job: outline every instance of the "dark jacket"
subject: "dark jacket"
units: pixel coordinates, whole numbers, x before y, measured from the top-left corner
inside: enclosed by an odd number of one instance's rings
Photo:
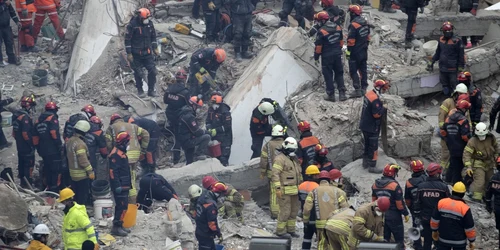
[[[330,21],[334,22],[339,25],[342,26],[344,25],[345,20],[346,12],[337,6],[333,5],[322,9],[328,12],[330,19]],[[335,17],[339,17],[338,18],[335,22]]]
[[[218,213],[217,208],[217,204],[211,192],[207,192],[206,195],[200,196],[197,202],[196,209],[196,215],[195,219],[196,225],[196,229],[195,233],[202,236],[207,237],[213,237],[221,235],[220,229],[218,225],[217,216]]]
[[[383,106],[383,105],[378,95],[375,90],[371,90],[366,93],[363,99],[363,105],[360,122],[359,129],[365,132],[377,134],[380,132],[381,120],[382,115],[387,111]]]
[[[60,155],[63,149],[63,146],[59,130],[59,126],[58,115],[54,113],[49,111],[44,111],[40,116],[36,122],[35,127],[33,139],[34,144],[38,151],[39,155],[43,157],[56,154]]]
[[[150,136],[150,140],[154,139],[158,140],[161,134],[161,129],[158,124],[154,121],[146,118],[135,118],[124,116],[124,120],[129,123],[135,124],[140,127],[144,129],[148,132]]]
[[[450,192],[448,187],[446,183],[440,178],[436,177],[428,177],[427,180],[419,184],[415,202],[413,207],[414,211],[414,216],[424,221],[430,221],[432,214],[438,203],[440,199],[446,198],[450,196]]]
[[[317,165],[320,171],[328,171],[328,172],[333,169],[337,169],[340,170],[340,168],[334,166],[332,161],[327,157],[320,157],[316,155],[314,159],[314,165]]]
[[[394,178],[384,176],[376,180],[372,187],[372,202],[383,196],[389,197],[391,202],[389,210],[385,214],[386,219],[392,220],[395,219],[401,219],[401,215],[409,215],[405,202],[403,200],[403,193],[402,189],[398,183]]]
[[[122,192],[127,192],[131,187],[131,173],[126,152],[121,150],[116,147],[114,147],[110,153],[108,157],[109,164],[110,178],[110,184],[113,192],[115,192],[115,188],[122,187],[123,191]]]
[[[231,8],[230,10],[232,15],[246,15],[250,14],[255,10],[255,6],[253,5],[251,0],[231,0],[229,1]]]
[[[24,155],[22,156],[28,155],[30,156],[34,154],[33,135],[33,129],[34,131],[33,123],[31,118],[27,112],[23,110],[19,110],[14,113],[12,120],[13,131],[12,134],[16,141],[17,150],[19,155]]]
[[[189,89],[185,87],[184,83],[176,81],[175,83],[169,85],[166,90],[164,96],[164,103],[168,105],[166,109],[166,113],[173,114],[171,115],[176,114],[176,112],[180,111],[181,108],[185,106],[189,103],[190,95]]]
[[[471,107],[469,111],[470,113],[470,117],[473,123],[479,123],[483,112],[483,103],[481,91],[480,89],[474,86],[474,90],[471,92],[469,96],[471,104]]]
[[[500,211],[500,172],[497,172],[496,174],[492,176],[491,180],[490,180],[486,189],[486,196],[485,194],[486,205],[492,207],[496,211]],[[497,227],[500,226],[500,225],[497,225]]]
[[[270,124],[269,123],[268,117],[267,115],[263,115],[258,109],[258,107],[257,107],[252,111],[252,115],[250,123],[250,129],[251,135],[252,137],[261,136],[270,136],[272,128]]]
[[[496,118],[497,120],[497,115],[500,110],[500,98],[499,96],[493,105],[489,115],[490,119],[490,128],[491,126],[492,130],[495,123]],[[496,130],[497,133],[500,133],[500,115],[498,118],[498,122]]]
[[[202,128],[201,129],[196,121],[195,113],[191,106],[184,106],[179,113],[179,117],[176,138],[181,145],[185,145],[189,140],[202,136],[205,132]]]
[[[357,59],[358,53],[363,55],[367,52],[370,39],[370,28],[367,22],[364,18],[360,16],[356,16],[351,22],[348,28],[347,49],[351,54],[351,58]]]
[[[178,198],[175,190],[162,175],[157,174],[153,173],[150,173],[143,176],[140,181],[139,185],[140,189],[138,195],[138,203],[142,204],[146,204],[144,201],[147,199],[164,200],[168,201],[173,198]],[[151,205],[147,204],[149,206]]]
[[[228,143],[232,144],[233,137],[232,130],[232,118],[229,106],[225,103],[221,103],[217,111],[210,107],[207,113],[206,126],[207,130],[210,129],[216,129],[216,135],[213,139],[217,140],[221,142]]]
[[[405,194],[404,196],[406,204],[412,214],[414,211],[414,204],[416,199],[417,193],[417,188],[418,190],[420,184],[424,182],[427,178],[427,175],[423,172],[425,171],[423,171],[416,173],[412,173],[412,177],[411,178],[407,180],[405,187]]]
[[[303,178],[305,177],[305,171],[307,167],[314,164],[315,162],[315,146],[320,143],[319,139],[311,134],[313,133],[309,131],[306,131],[301,134],[299,143],[298,144],[298,149],[296,150],[297,158],[298,158],[300,163],[301,163]]]
[[[157,48],[156,32],[153,24],[151,21],[147,24],[143,24],[139,16],[135,16],[137,17],[132,18],[130,22],[127,26],[125,37],[125,48],[127,54],[141,55],[145,55],[152,54],[153,50]]]
[[[328,21],[327,23],[320,28],[315,41],[315,45],[314,60],[318,60],[320,56],[325,57],[337,55],[342,55],[342,48],[344,43],[343,38],[342,27],[332,22]]]
[[[6,4],[5,1],[1,1],[0,4],[0,28],[10,27],[10,21],[11,17],[12,19],[16,24],[19,23],[19,20],[14,9],[12,5],[13,4],[11,0],[11,4],[9,5]]]
[[[477,9],[478,7],[478,0],[459,0],[458,2],[460,7],[460,11],[463,12],[468,12],[472,9]]]
[[[91,164],[94,168],[97,167],[97,156],[98,152],[100,153],[101,157],[106,158],[108,155],[105,136],[103,131],[101,129],[97,124],[90,123],[91,127],[88,133],[86,133],[85,138],[86,144],[89,151],[89,159]]]
[[[210,11],[208,12],[213,11],[208,8],[208,4],[211,2],[213,2],[215,5],[215,10],[219,10],[222,6],[223,4],[223,0],[200,0],[200,2],[203,12]]]
[[[471,136],[469,123],[466,117],[459,111],[452,112],[453,110],[449,112],[452,113],[445,121],[443,128],[445,132],[445,138],[451,157],[462,157],[464,149],[467,143]]]
[[[425,1],[423,0],[403,0],[403,4],[402,4],[404,8],[409,9],[418,9],[420,7],[424,7],[425,5]]]
[[[215,79],[216,75],[216,73],[220,65],[214,58],[214,53],[215,49],[213,48],[201,48],[192,53],[190,64],[190,78],[195,77],[194,75],[199,72],[202,67],[210,74],[213,79]]]
[[[461,39],[457,37],[453,37],[449,39],[445,39],[444,36],[441,36],[435,53],[432,59],[432,62],[439,61],[439,68],[441,72],[457,72],[459,68],[464,68],[465,64],[464,50],[464,46]]]
[[[74,114],[69,117],[65,124],[63,132],[63,138],[65,141],[72,137],[74,133],[74,127],[78,121],[83,120],[88,121],[87,117],[84,115],[80,113],[76,113],[78,114]]]

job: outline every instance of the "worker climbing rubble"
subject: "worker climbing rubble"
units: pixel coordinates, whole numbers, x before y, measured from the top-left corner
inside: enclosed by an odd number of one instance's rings
[[[310,123],[304,120],[298,123],[297,127],[300,133],[300,139],[296,153],[300,163],[301,163],[302,175],[304,178],[306,168],[311,165],[315,163],[315,149],[316,145],[320,143],[319,139],[311,133],[311,127]]]
[[[61,0],[34,0],[34,4],[36,8],[36,12],[33,27],[32,35],[35,40],[35,45],[37,42],[38,36],[45,20],[47,15],[55,30],[59,39],[64,40],[65,34],[62,25],[59,19],[58,12],[61,7]]]
[[[188,84],[191,96],[197,96],[201,95],[201,99],[208,100],[211,96],[212,91],[218,91],[218,87],[215,81],[217,71],[220,66],[226,59],[226,53],[224,49],[220,48],[201,48],[193,52],[189,66],[189,71]]]
[[[384,242],[384,214],[390,209],[391,203],[389,197],[384,196],[377,198],[377,200],[370,203],[367,203],[358,208],[355,213],[352,225],[352,230],[355,238],[360,241],[377,242]]]
[[[33,134],[34,128],[31,116],[35,108],[36,104],[33,96],[26,96],[21,99],[21,109],[14,113],[12,123],[12,133],[16,142],[18,161],[18,174],[22,188],[27,188],[33,184],[32,174],[35,164],[35,149],[33,143]]]
[[[417,227],[415,212],[415,206],[417,191],[418,193],[419,184],[425,182],[427,175],[425,174],[423,161],[419,160],[414,160],[410,162],[410,167],[412,172],[412,176],[407,180],[405,185],[404,196],[405,202],[412,216],[412,221],[413,227]],[[418,250],[422,250],[422,243],[420,239],[418,239],[413,242],[413,247]]]
[[[221,156],[217,157],[223,166],[228,166],[231,152],[231,146],[233,142],[232,123],[231,108],[227,104],[223,102],[222,94],[218,92],[214,92],[210,99],[210,106],[207,113],[206,124],[206,128],[208,132],[211,136],[212,140],[216,140],[220,142],[221,152]]]
[[[195,236],[198,241],[199,249],[209,249],[211,250],[216,249],[214,239],[216,236],[222,243],[223,238],[218,222],[217,217],[218,213],[217,204],[219,198],[227,191],[227,187],[224,185],[214,185],[206,194],[199,197],[197,202],[196,209],[196,218],[195,216],[196,227]]]
[[[145,118],[137,117],[133,117],[128,115],[123,117],[124,121],[129,123],[134,124],[144,129],[149,133],[150,137],[148,145],[145,154],[143,153],[140,159],[142,170],[142,175],[148,173],[154,173],[156,167],[157,167],[156,163],[158,144],[159,139],[161,135],[161,129],[156,121]]]
[[[52,250],[45,244],[48,244],[48,240],[50,233],[50,231],[46,224],[38,224],[33,230],[33,240],[31,240],[30,244],[26,250]]]
[[[149,173],[142,176],[139,185],[139,190],[137,199],[137,203],[141,205],[141,209],[147,213],[151,212],[151,209],[153,204],[153,200],[163,201],[164,200],[169,201],[172,199],[178,199],[178,196],[175,190],[163,176],[158,174],[153,173]]]
[[[299,199],[301,203],[301,208],[304,212],[304,206],[307,198],[310,193],[319,186],[318,181],[318,177],[320,173],[319,168],[315,165],[311,165],[306,168],[305,172],[304,181],[298,186]],[[307,222],[304,222],[304,234],[302,244],[302,249],[306,250],[311,249],[312,242],[313,236],[316,232],[316,212],[311,212]]]

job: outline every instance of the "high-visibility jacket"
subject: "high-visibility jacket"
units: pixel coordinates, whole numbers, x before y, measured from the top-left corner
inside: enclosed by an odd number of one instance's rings
[[[355,214],[355,210],[349,208],[339,213],[334,215],[329,218],[326,224],[325,229],[338,235],[343,236],[347,238],[347,244],[353,249],[357,246],[358,240],[354,236],[353,229],[352,231],[353,222]]]
[[[266,174],[267,172],[267,177],[271,179],[272,170],[272,166],[276,155],[280,154],[280,152],[276,149],[280,148],[285,138],[281,137],[275,137],[265,144],[261,152],[260,162],[261,172],[261,173]]]
[[[63,219],[62,235],[64,244],[64,250],[76,250],[81,249],[82,245],[84,241],[89,240],[97,244],[96,236],[95,232],[94,227],[90,221],[86,210],[85,206],[74,203],[74,206],[70,208],[66,214]]]
[[[127,123],[122,119],[117,119],[106,131],[106,135],[105,135],[108,152],[111,151],[114,146],[115,139],[117,134],[124,131],[128,132],[130,136],[129,149],[128,148],[127,153],[129,164],[134,164],[140,159],[141,152],[145,154],[149,143],[150,137],[149,133],[144,129],[134,124]]]
[[[51,248],[50,248],[41,242],[37,240],[32,240],[30,243],[30,244],[26,250],[51,250]]]
[[[37,9],[42,10],[57,9],[55,8],[60,7],[60,0],[34,0],[34,5],[35,5]]]
[[[446,99],[445,99],[441,105],[440,108],[438,116],[438,121],[440,129],[441,128],[443,128],[443,126],[447,117],[448,117],[448,114],[451,110],[456,108],[455,104],[455,100],[451,97]]]
[[[337,214],[341,209],[349,207],[349,205],[347,201],[347,197],[345,192],[338,188],[330,185],[329,181],[322,180],[317,188],[308,194],[306,201],[304,205],[303,214],[303,219],[304,223],[308,223],[311,212],[314,208],[316,215],[316,228],[325,228],[327,220],[334,214]]]
[[[496,158],[500,152],[500,148],[495,137],[491,133],[487,134],[487,135],[485,140],[481,141],[479,139],[477,136],[473,136],[467,143],[464,149],[463,154],[463,160],[465,167],[480,167],[485,169],[489,169],[494,167]]]
[[[84,137],[78,134],[74,134],[68,141],[66,144],[66,150],[70,175],[73,181],[79,181],[88,178],[88,174],[93,174],[93,168],[90,163],[88,149]]]
[[[300,164],[297,158],[293,157],[283,154],[279,154],[275,159],[273,163],[271,180],[274,184],[277,189],[281,189],[285,195],[298,195],[298,185],[302,182],[301,169]]]
[[[384,220],[384,216],[377,216],[375,212],[376,202],[372,202],[363,205],[357,210],[354,216],[352,229],[355,237],[361,241],[372,241],[373,235],[383,236],[384,230],[384,226],[383,222]]]
[[[26,4],[26,0],[16,0],[15,4],[17,13],[18,12],[22,12],[25,9],[29,10],[28,11],[28,12],[33,13],[37,10],[34,4]],[[22,21],[22,17],[21,15],[21,19]]]
[[[311,192],[319,186],[319,184],[317,182],[313,181],[305,181],[301,183],[298,188],[299,190],[299,199],[301,203],[301,208],[303,209],[306,200],[310,192]],[[309,217],[309,224],[315,224],[316,218],[316,213],[311,213]]]

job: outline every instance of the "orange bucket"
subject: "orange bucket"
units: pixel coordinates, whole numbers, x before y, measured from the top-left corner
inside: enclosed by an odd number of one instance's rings
[[[211,141],[209,144],[208,149],[210,156],[216,158],[221,156],[221,143],[219,141],[215,140],[216,141]]]
[[[123,221],[123,227],[128,228],[129,228],[133,227],[136,223],[138,207],[139,207],[139,204],[128,204],[128,207],[125,215]]]

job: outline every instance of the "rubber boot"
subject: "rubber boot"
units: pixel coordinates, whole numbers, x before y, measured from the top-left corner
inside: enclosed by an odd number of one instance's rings
[[[336,102],[336,99],[334,94],[330,95],[326,94],[324,97],[324,100],[332,102]]]
[[[138,96],[139,98],[143,98],[146,97],[146,96],[143,90],[142,89],[138,89]]]
[[[368,170],[369,173],[379,174],[383,172],[383,171],[382,169],[378,169],[375,167],[369,167]]]
[[[242,62],[242,56],[241,52],[236,52],[235,55],[235,60],[238,62]]]
[[[156,91],[152,90],[148,90],[148,96],[153,97],[158,97],[158,93],[157,95]]]
[[[250,52],[248,51],[248,47],[246,46],[242,46],[242,55],[241,53],[242,58],[246,59],[250,59],[253,58],[254,55]]]
[[[339,99],[340,101],[344,101],[348,99],[346,96],[346,95],[345,91],[339,91]]]
[[[361,89],[357,89],[355,90],[349,94],[350,98],[355,98],[362,97],[363,95],[363,93]]]
[[[122,229],[122,227],[114,225],[112,228],[111,232],[110,233],[111,235],[124,237],[128,235],[128,233]]]
[[[121,229],[127,233],[127,234],[132,232],[131,231],[131,230],[126,228],[122,226],[121,225]]]

